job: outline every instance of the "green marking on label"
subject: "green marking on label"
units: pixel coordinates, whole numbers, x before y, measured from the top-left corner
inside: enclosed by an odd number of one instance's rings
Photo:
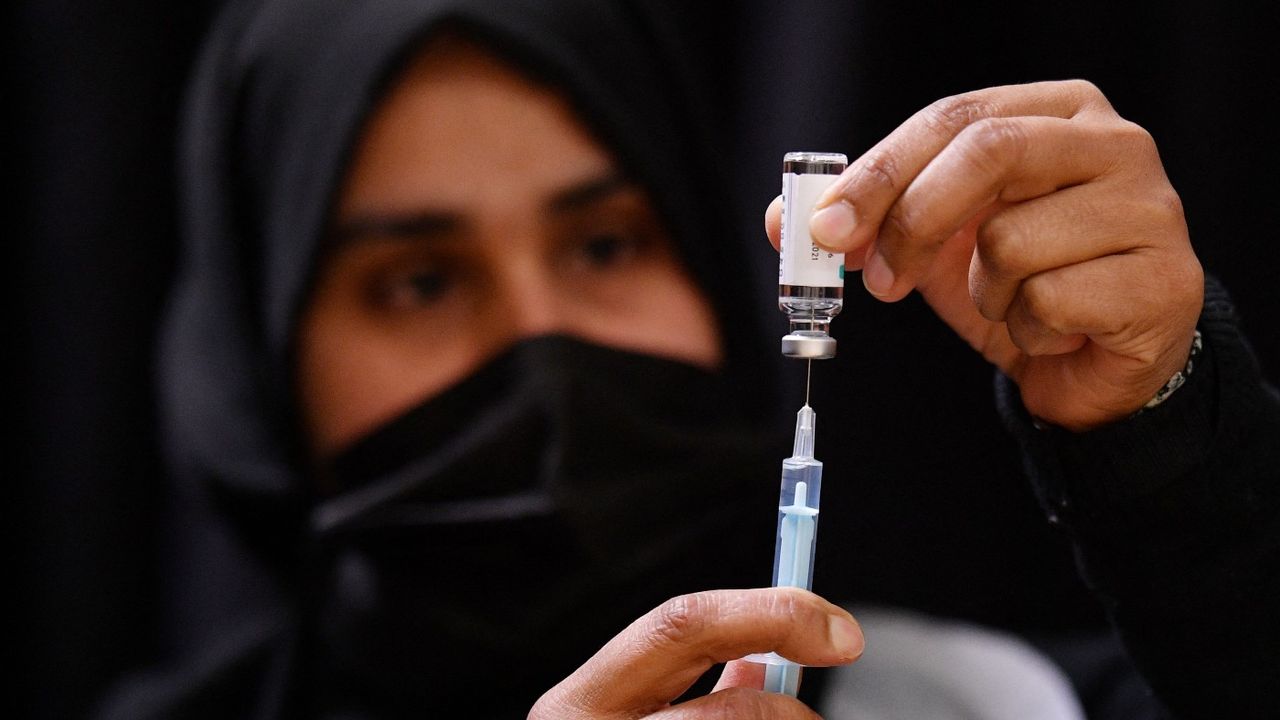
[[[845,267],[842,263],[839,267],[838,275],[839,274],[839,279],[843,280],[845,276]]]

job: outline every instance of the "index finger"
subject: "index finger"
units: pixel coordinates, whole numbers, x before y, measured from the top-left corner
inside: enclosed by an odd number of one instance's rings
[[[1033,116],[1068,118],[1091,111],[1110,111],[1110,105],[1098,89],[1088,81],[1072,80],[994,87],[944,98],[919,111],[850,165],[816,203],[809,227],[816,242],[833,252],[849,252],[874,239],[889,209],[918,174],[964,129],[975,122],[990,118]]]
[[[673,598],[631,624],[558,687],[558,705],[578,708],[589,713],[609,713],[661,707],[678,697],[712,666],[753,653],[774,652],[804,665],[834,665],[854,661],[862,652],[863,640],[860,628],[847,612],[806,591],[795,588],[765,588],[761,589],[708,591]]]

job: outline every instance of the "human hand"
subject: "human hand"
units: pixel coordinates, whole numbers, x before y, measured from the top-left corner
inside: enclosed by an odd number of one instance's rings
[[[710,591],[681,596],[667,601],[627,627],[570,676],[543,695],[530,712],[530,720],[624,718],[814,718],[818,716],[799,701],[786,695],[763,693],[764,666],[735,660],[749,654],[772,651],[801,664],[819,666],[845,664],[856,660],[863,650],[862,630],[847,612],[806,591],[793,588],[767,588],[763,589]],[[715,663],[730,661],[711,694],[676,705],[671,704]]]
[[[1167,179],[1151,135],[1118,115],[1095,85],[1077,80],[990,88],[946,98],[918,112],[852,164],[818,202],[810,226],[812,237],[826,249],[846,253],[847,269],[862,269],[864,285],[878,299],[894,303],[915,288],[946,323],[1019,384],[1024,405],[1033,416],[1078,432],[1126,417],[1142,407],[1186,361],[1203,299],[1203,273],[1190,245],[1180,200]],[[766,211],[766,230],[777,247],[780,198]]]

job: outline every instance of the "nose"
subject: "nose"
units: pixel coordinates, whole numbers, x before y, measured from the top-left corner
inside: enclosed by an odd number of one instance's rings
[[[538,263],[512,258],[499,279],[499,296],[497,305],[503,317],[499,324],[503,329],[506,341],[513,342],[543,335],[568,332],[571,328],[566,300],[563,296],[565,289],[560,287],[550,271]]]

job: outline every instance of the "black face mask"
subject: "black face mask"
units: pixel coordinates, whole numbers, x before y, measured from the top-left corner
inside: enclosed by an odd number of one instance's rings
[[[786,453],[786,436],[751,428],[734,400],[753,389],[733,386],[725,377],[678,363],[553,337],[521,343],[460,384],[391,422],[334,460],[330,473],[342,491],[318,507],[312,518],[319,546],[320,599],[312,614],[320,647],[305,649],[326,705],[357,704],[391,714],[460,705],[483,715],[525,711],[540,694],[564,677],[631,621],[671,595],[702,589],[767,585],[770,577],[778,461]]]

